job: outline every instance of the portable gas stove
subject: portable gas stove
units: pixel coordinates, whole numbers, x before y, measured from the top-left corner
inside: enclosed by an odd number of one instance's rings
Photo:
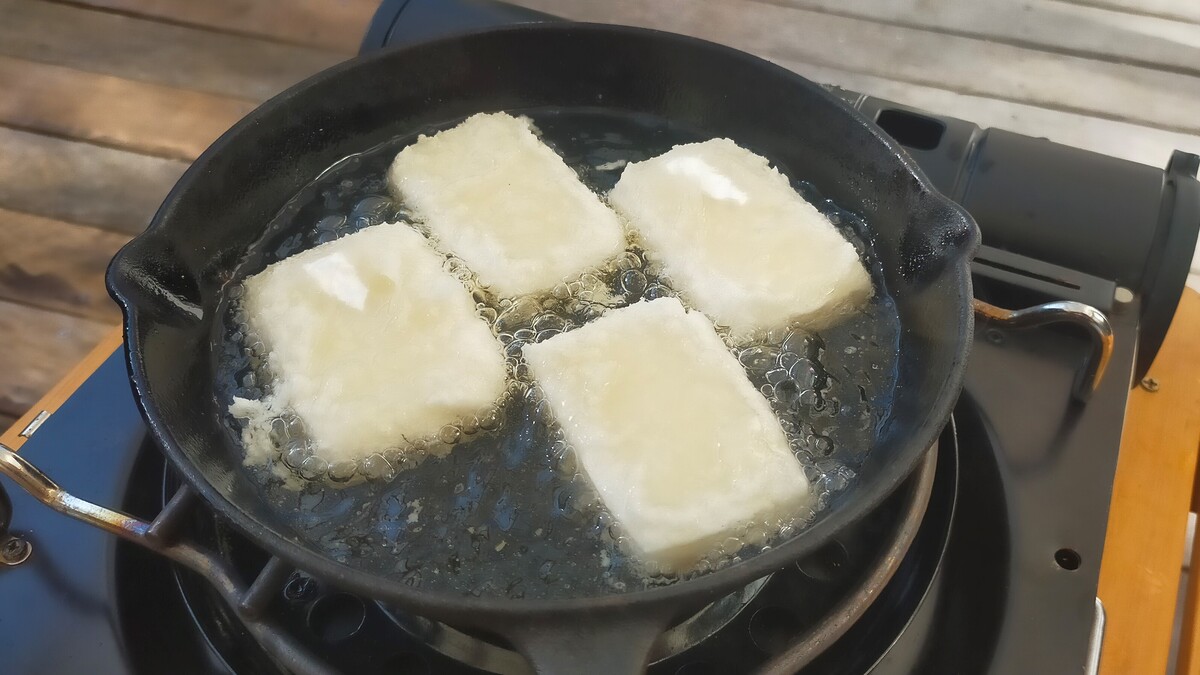
[[[985,238],[975,268],[976,297],[1007,308],[1059,303],[1003,322],[979,321],[963,396],[928,468],[869,518],[815,555],[715,603],[669,631],[656,648],[650,672],[689,675],[764,671],[818,673],[1094,673],[1103,639],[1104,610],[1095,593],[1129,383],[1140,379],[1160,346],[1182,290],[1200,223],[1199,157],[1176,151],[1165,171],[836,90],[909,150],[936,185],[976,217]],[[30,436],[21,453],[79,497],[148,519],[163,511],[155,526],[215,551],[222,564],[204,569],[209,580],[93,527],[56,515],[10,484],[0,506],[0,524],[29,546],[27,559],[0,570],[0,653],[5,673],[263,673],[276,672],[431,673],[528,672],[525,660],[495,637],[465,632],[338,591],[269,557],[201,507],[177,495],[179,483],[147,436],[118,351]],[[385,0],[368,32],[364,51],[468,28],[552,18],[494,3],[439,0]],[[1097,328],[1040,326],[1065,319],[1089,327],[1089,318],[1061,302],[1085,303],[1107,316],[1114,345],[1106,376],[1092,392],[1088,384],[1096,362]]]

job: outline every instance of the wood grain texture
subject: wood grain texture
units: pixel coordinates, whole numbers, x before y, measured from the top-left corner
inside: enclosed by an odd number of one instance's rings
[[[109,297],[104,285],[104,276],[108,263],[116,252],[130,238],[125,235],[0,208],[0,299],[106,322],[120,321],[119,308]]]
[[[1165,166],[1174,149],[1200,154],[1200,135],[1186,134],[1142,127],[1129,123],[1063,112],[1035,106],[957,93],[943,89],[905,83],[828,67],[775,59],[777,63],[815,81],[830,84],[947,116],[971,121],[981,126],[1003,129],[1157,167]]]
[[[182,161],[154,157],[0,127],[0,207],[133,234],[141,231],[188,164]]]
[[[230,126],[255,108],[251,101],[153,84],[0,55],[0,124],[170,158],[193,159]]]
[[[325,50],[282,44],[78,7],[35,0],[0,0],[0,54],[148,82],[261,101],[318,71],[344,60],[345,54]]]
[[[1121,14],[1094,7],[1044,0],[1029,0],[1025,2],[964,2],[960,0],[756,0],[763,2],[895,25],[1005,43],[1110,62],[1127,63],[1200,75],[1200,32],[1195,27],[1155,17]]]
[[[1200,5],[1192,0],[1065,0],[1063,1],[1082,6],[1101,8],[1131,16],[1154,16],[1192,24],[1200,24]]]
[[[76,4],[120,11],[142,17],[155,18],[292,43],[319,47],[351,54],[356,52],[372,16],[379,5],[379,0],[291,0],[285,3],[265,2],[258,0],[205,0],[201,1],[159,0],[77,0]]]
[[[0,349],[0,371],[3,375],[0,385],[0,414],[21,415],[92,348],[110,330],[110,325],[89,319],[67,315],[0,300],[0,336],[4,336],[4,343]]]
[[[1115,479],[1098,592],[1106,608],[1107,622],[1100,671],[1103,675],[1127,675],[1133,673],[1161,673],[1166,671],[1184,551],[1188,508],[1190,504],[1200,442],[1200,370],[1195,361],[1200,349],[1200,295],[1188,288],[1183,295],[1170,330],[1149,372],[1159,383],[1159,390],[1153,393],[1139,387],[1131,391]]]
[[[20,429],[13,429],[19,419],[11,415],[0,414],[0,438],[6,438],[10,436],[19,434]],[[0,440],[0,444],[4,441]]]
[[[767,58],[806,63],[968,94],[1187,133],[1200,133],[1200,78],[1124,64],[1099,62],[1077,57],[811,11],[742,0],[664,0],[648,3],[632,0],[609,0],[600,4],[586,0],[514,0],[516,4],[574,19],[645,26],[714,40]]]
[[[1175,674],[1180,675],[1200,675],[1200,545],[1196,545],[1194,537],[1189,565],[1177,652]],[[1195,513],[1197,500],[1200,499],[1200,474],[1194,478],[1192,499],[1193,505],[1192,509]]]
[[[103,333],[98,343],[80,360],[69,365],[70,370],[47,391],[38,401],[6,427],[0,425],[0,442],[12,449],[17,450],[26,441],[19,434],[39,412],[46,411],[51,414],[117,349],[122,347],[122,328],[116,325]]]

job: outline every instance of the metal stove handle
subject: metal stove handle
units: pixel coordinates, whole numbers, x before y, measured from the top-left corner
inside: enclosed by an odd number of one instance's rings
[[[268,563],[254,584],[247,588],[237,577],[228,563],[214,552],[177,539],[176,535],[196,496],[188,486],[181,488],[151,523],[80,499],[66,492],[30,462],[0,443],[0,473],[8,477],[40,502],[59,512],[146,548],[198,573],[221,595],[248,630],[278,664],[296,675],[334,675],[335,671],[322,662],[270,620],[262,617],[264,578],[278,578],[281,564],[275,559]]]
[[[1103,312],[1087,304],[1073,301],[1055,301],[1018,310],[1007,310],[975,298],[973,305],[975,313],[983,318],[1016,328],[1035,327],[1062,322],[1071,323],[1086,328],[1093,341],[1093,348],[1074,384],[1072,396],[1077,403],[1086,403],[1101,382],[1111,358],[1114,347],[1114,335],[1110,324]]]

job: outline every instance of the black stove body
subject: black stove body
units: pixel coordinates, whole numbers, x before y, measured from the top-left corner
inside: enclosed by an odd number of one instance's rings
[[[1104,614],[1095,593],[1128,388],[1146,371],[1163,338],[1185,281],[1200,222],[1200,184],[1194,179],[1200,158],[1177,152],[1165,171],[837,91],[906,146],[937,186],[972,212],[983,232],[985,245],[976,262],[976,295],[997,305],[1016,308],[1052,300],[1080,300],[1107,313],[1115,336],[1115,351],[1107,375],[1086,405],[1073,402],[1070,393],[1093,344],[1076,328],[1013,329],[979,323],[964,395],[941,442],[933,496],[917,538],[895,576],[860,621],[803,672],[1004,674],[1092,672],[1101,646]],[[28,560],[0,571],[0,672],[19,674],[277,673],[278,669],[223,604],[197,577],[107,534],[52,512],[6,482],[12,505],[12,532],[33,546]],[[441,673],[520,672],[525,663],[505,647],[344,594],[296,571],[267,608],[292,635],[337,670],[359,673]],[[27,440],[21,453],[79,497],[151,518],[176,486],[147,434],[131,395],[121,353],[115,354]],[[816,556],[726,601],[732,607],[707,638],[664,648],[650,672],[678,674],[752,672],[765,664],[827,607],[872,554],[873,528],[887,528],[889,514],[882,512]],[[385,0],[364,41],[364,51],[468,28],[550,18],[499,4],[464,0]],[[251,580],[267,557],[213,517],[200,511],[188,529],[227,556]]]

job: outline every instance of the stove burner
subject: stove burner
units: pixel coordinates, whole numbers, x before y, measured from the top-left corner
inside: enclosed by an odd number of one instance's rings
[[[861,612],[833,621],[846,612],[845,603],[879,565],[902,520],[910,487],[905,486],[868,517],[809,558],[719,600],[672,628],[659,642],[650,675],[702,672],[750,672],[782,662],[805,663],[819,652],[797,655],[796,643],[814,637],[839,652],[838,637]],[[527,663],[502,640],[423,619],[337,590],[301,572],[293,572],[265,609],[281,628],[341,673],[529,673]],[[220,597],[204,581],[157,558],[121,544],[118,556],[122,624],[131,641],[179,643],[179,650],[201,648],[205,665],[194,672],[282,672],[247,635]],[[853,651],[874,661],[887,651],[919,607],[945,549],[957,488],[958,444],[952,427],[943,434],[928,508],[907,556],[892,550],[896,580],[870,595],[888,603],[888,619],[854,623],[847,637]],[[269,556],[205,509],[193,510],[186,535],[220,552],[245,579],[256,578]],[[136,466],[125,508],[135,513],[154,513],[178,487],[178,479],[165,468],[158,450],[147,443]],[[160,672],[169,664],[139,653],[137,672]],[[196,629],[162,629],[166,614],[172,613]],[[139,489],[150,481],[159,481],[164,497],[155,499]],[[147,650],[174,655],[170,649]]]
[[[429,620],[381,605],[386,615],[410,636],[438,652],[459,662],[486,672],[502,675],[525,675],[533,672],[525,659],[501,638],[463,631],[443,623]],[[735,619],[757,596],[770,580],[770,576],[752,582],[745,587],[710,604],[665,632],[651,657],[652,663],[657,663],[691,649],[715,634]]]

